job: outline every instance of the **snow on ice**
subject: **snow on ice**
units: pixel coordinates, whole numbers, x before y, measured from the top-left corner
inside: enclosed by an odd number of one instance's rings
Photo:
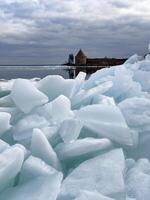
[[[103,69],[93,74],[86,81],[86,74],[81,71],[74,80],[68,79],[66,80],[60,76],[56,75],[48,76],[36,83],[32,80],[18,79],[10,81],[4,84],[0,85],[0,200],[150,200],[150,82],[150,54],[143,58],[135,54],[128,59],[123,65]]]

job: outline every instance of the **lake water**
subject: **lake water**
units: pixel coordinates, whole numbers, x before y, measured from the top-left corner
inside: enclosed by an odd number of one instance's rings
[[[65,67],[63,66],[0,66],[0,79],[6,79],[6,80],[18,78],[25,78],[29,79],[34,78],[42,78],[48,75],[60,75],[64,77],[65,78],[69,78],[69,74]]]

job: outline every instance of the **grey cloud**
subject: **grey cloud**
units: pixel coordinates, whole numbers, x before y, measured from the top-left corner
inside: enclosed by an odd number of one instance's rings
[[[75,5],[80,8],[80,0],[69,0],[71,1],[64,0],[65,4],[61,5],[56,0],[48,1],[31,1],[27,5],[27,0],[20,3],[14,0],[12,3],[0,3],[0,8],[4,13],[4,15],[0,16],[0,24],[3,28],[3,22],[5,18],[5,24],[11,26],[4,33],[0,32],[0,56],[1,64],[23,64],[62,63],[66,60],[69,53],[76,53],[79,47],[84,49],[88,56],[97,57],[101,56],[124,57],[131,55],[134,53],[145,54],[149,40],[150,25],[149,27],[150,20],[145,18],[145,15],[132,13],[126,14],[120,11],[120,8],[126,9],[134,7],[128,0],[125,4],[118,0],[116,1],[112,0],[108,0],[104,2],[104,0],[93,0],[90,2],[95,2],[95,13],[91,14],[91,17],[84,17],[84,13],[87,7],[87,3],[81,4],[84,8],[78,10],[77,13],[70,14],[72,10],[70,11],[72,5]],[[107,6],[107,13],[111,7],[115,7],[115,11],[113,11],[105,17],[101,14],[97,17],[98,9],[96,9],[96,5],[100,5],[101,3]],[[18,22],[18,29],[15,27]],[[67,2],[71,2],[68,6]]]

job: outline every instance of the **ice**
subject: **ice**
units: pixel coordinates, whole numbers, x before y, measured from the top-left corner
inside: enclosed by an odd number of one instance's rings
[[[74,78],[75,82],[72,92],[71,97],[73,97],[82,87],[84,83],[86,77],[86,73],[82,72],[79,72],[79,73],[75,79]]]
[[[113,105],[107,105],[101,104],[103,105],[98,104],[100,105],[93,105],[87,106],[81,109],[77,112],[76,113],[77,118],[83,122],[84,126],[92,131],[101,137],[105,137],[111,139],[111,140],[121,144],[128,145],[133,145],[133,140],[131,132],[127,125],[123,116],[121,112],[117,106]]]
[[[70,99],[69,99],[65,96],[64,95],[60,95],[54,100],[34,110],[34,113],[37,114],[37,113],[41,116],[45,117],[50,123],[56,125],[54,124],[59,123],[64,120],[64,119],[72,116],[71,105]]]
[[[69,99],[66,97],[62,95],[61,95],[58,97],[53,101],[52,102],[52,113],[53,119],[56,123],[57,121],[59,122],[63,121],[63,120],[72,116],[71,108],[71,104]]]
[[[85,191],[81,191],[79,196],[76,198],[74,199],[77,200],[114,200],[114,199],[104,196],[99,193],[95,191],[93,192],[87,191],[83,190]]]
[[[114,71],[114,76],[112,89],[111,87],[110,90],[106,92],[106,96],[107,95],[111,97],[114,97],[115,101],[118,102],[119,102],[127,98],[129,98],[135,96],[141,96],[142,92],[141,85],[137,82],[133,81],[133,73],[132,71],[128,69],[123,66],[119,67],[121,68],[116,68]]]
[[[114,105],[115,107],[116,104],[114,100],[114,98],[103,95],[97,95],[97,96],[93,98],[93,104],[99,104],[110,105]]]
[[[87,90],[97,86],[102,83],[104,83],[112,80],[112,79],[114,75],[114,71],[115,67],[110,67],[112,68],[105,68],[101,70],[99,70],[90,76],[90,77],[84,84],[83,89]]]
[[[125,100],[119,104],[119,106],[130,128],[131,128],[137,131],[139,135],[139,141],[136,148],[135,147],[132,151],[128,151],[128,155],[131,156],[136,159],[139,158],[146,157],[150,159],[149,149],[150,143],[150,100],[147,98],[140,97],[142,98],[133,97],[135,98],[130,98]]]
[[[150,60],[142,60],[138,65],[138,69],[140,70],[149,72],[150,70],[150,66],[149,68],[150,62]]]
[[[28,115],[18,121],[15,125],[13,129],[13,136],[15,140],[19,141],[27,138],[31,138],[33,129],[36,128],[42,128],[49,125],[49,123],[44,117],[40,116],[37,114],[30,114],[32,115]]]
[[[150,192],[150,164],[148,160],[146,159],[139,159],[136,164],[129,170],[126,176],[126,181],[128,196],[137,200],[149,200]]]
[[[0,140],[0,153],[7,149],[7,147],[8,149],[10,145],[2,140]]]
[[[119,107],[123,113],[126,120],[129,126],[140,132],[146,131],[150,131],[150,99],[148,98],[139,97],[141,98],[135,97],[134,97],[125,100],[119,104]]]
[[[88,90],[89,91],[84,90],[80,90],[80,92],[78,93],[73,97],[71,102],[73,110],[74,109],[78,109],[82,106],[86,106],[87,105],[92,104],[93,99],[97,96],[97,95],[102,94],[109,90],[112,86],[112,82],[111,81],[107,81],[109,82],[104,83],[93,88]]]
[[[134,75],[133,79],[141,84],[142,88],[142,90],[146,92],[150,92],[150,80],[149,79],[150,75],[150,71],[137,70],[134,74]]]
[[[139,56],[136,54],[132,56],[122,65],[105,68],[97,71],[90,76],[81,71],[74,80],[66,79],[56,75],[46,77],[42,79],[37,79],[29,80],[21,79],[6,81],[0,81],[0,200],[110,200],[150,200],[150,82],[150,54],[143,56]]]
[[[10,94],[11,90],[14,80],[8,80],[10,81],[6,80],[2,80],[1,78],[0,83],[0,98],[6,96]]]
[[[150,53],[145,56],[145,60],[150,60]]]
[[[125,166],[125,162],[123,153],[121,149],[116,149],[109,152],[94,158],[86,161],[81,164],[69,174],[62,184],[61,191],[59,197],[59,199],[68,199],[66,200],[72,199],[78,196],[78,195],[81,190],[85,190],[92,191],[96,189],[98,192],[102,194],[113,198],[117,200],[122,200],[125,195],[125,188],[123,176]]]
[[[31,156],[24,162],[21,172],[19,182],[19,183],[23,184],[21,183],[29,182],[27,181],[34,179],[32,178],[36,178],[40,176],[47,176],[53,174],[58,173],[55,169],[48,165],[42,160],[39,158],[32,156]]]
[[[42,131],[47,138],[49,142],[50,142],[52,146],[56,146],[59,142],[62,142],[62,140],[58,132],[58,126],[48,126],[50,127],[45,127],[41,128]]]
[[[98,71],[94,74],[91,76],[87,82],[85,82],[84,89],[88,89],[87,93],[95,87],[99,87],[103,85],[101,84],[106,84],[110,82],[112,83],[111,87],[106,90],[103,94],[105,95],[105,94],[111,97],[114,97],[116,102],[119,102],[127,98],[135,96],[140,96],[142,93],[142,89],[141,84],[133,80],[134,74],[134,73],[127,64],[125,65],[120,66],[116,67],[112,67],[110,70],[106,69]]]
[[[11,93],[11,97],[15,103],[18,108],[25,113],[29,113],[32,109],[43,104],[47,103],[48,101],[48,97],[37,89],[29,80],[22,79],[18,79],[14,82]]]
[[[42,132],[40,129],[34,129],[33,131],[31,145],[31,152],[33,156],[38,157],[40,158],[48,164],[55,168],[55,169],[60,170],[61,170],[60,162],[59,161],[57,157],[57,155],[48,141],[46,137]]]
[[[130,57],[128,59],[125,63],[126,64],[133,64],[139,61],[140,59],[140,57],[136,54],[135,54]]]
[[[44,133],[44,134],[47,138],[49,140],[52,142],[54,136],[55,137],[57,135],[58,127],[56,126],[43,126],[45,127],[39,129]]]
[[[8,113],[12,116],[11,117],[10,121],[13,121],[12,117],[13,118],[17,113],[18,109],[14,107],[0,107],[0,112],[3,112]]]
[[[39,107],[32,112],[33,113],[37,114],[44,117],[49,121],[51,120],[52,116],[52,102],[50,102],[46,103],[46,104]]]
[[[19,172],[20,172],[24,159],[24,153],[23,149],[18,147],[19,146],[13,146],[15,147],[11,147],[3,151],[0,155],[0,191],[4,190],[6,188],[12,184],[13,184],[14,180],[14,179]]]
[[[56,75],[51,75],[49,76],[48,76],[39,81],[38,85],[38,89],[44,93],[48,96],[50,101],[55,99],[56,98],[61,95],[63,95],[67,97],[70,97],[72,93],[75,81],[70,79],[66,80],[60,76]]]
[[[62,160],[67,160],[69,159],[74,160],[78,158],[79,160],[79,158],[83,160],[83,158],[86,158],[91,156],[94,155],[94,152],[97,156],[97,154],[104,153],[104,151],[109,150],[113,147],[113,146],[112,142],[108,139],[101,139],[89,138],[85,138],[83,139],[79,139],[73,142],[67,143],[60,143],[55,149],[61,161]]]
[[[70,142],[76,140],[79,136],[81,130],[83,126],[82,122],[76,119],[68,119],[64,120],[61,124],[59,129],[59,133],[61,137],[64,142]]]
[[[62,179],[62,174],[60,173],[58,174],[57,174],[46,176],[42,176],[34,179],[30,181],[16,187],[13,187],[7,190],[0,194],[0,199],[7,200],[46,200],[50,199],[51,200],[56,200],[59,192]]]
[[[0,99],[0,106],[3,107],[15,107],[15,105],[10,95],[6,95],[8,96],[5,96],[1,98]]]
[[[11,128],[10,121],[11,115],[8,113],[4,112],[0,112],[0,135],[1,135]]]

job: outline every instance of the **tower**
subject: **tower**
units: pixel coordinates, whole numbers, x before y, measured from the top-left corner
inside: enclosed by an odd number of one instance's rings
[[[74,55],[73,54],[69,54],[68,63],[69,64],[71,65],[74,64]]]
[[[80,49],[76,56],[75,57],[75,65],[79,65],[78,66],[82,65],[86,65],[86,60],[87,58],[81,49]]]

